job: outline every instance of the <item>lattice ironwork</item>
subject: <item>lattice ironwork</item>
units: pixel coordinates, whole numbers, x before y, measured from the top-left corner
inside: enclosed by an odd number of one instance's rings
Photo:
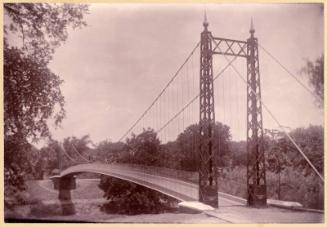
[[[258,45],[258,40],[254,36],[254,30],[252,27],[250,31],[251,36],[247,41],[247,84],[248,82],[247,91],[247,174],[248,196],[247,200],[249,206],[266,206],[266,198],[267,200],[266,189],[265,162],[263,140],[263,130],[262,113],[261,96],[260,75],[259,68]]]
[[[246,41],[242,41],[230,39],[214,37],[211,38],[215,41],[216,46],[213,50],[213,54],[217,54],[233,56],[246,57],[247,57],[247,43]]]
[[[200,86],[200,145],[199,154],[200,158],[199,177],[199,200],[207,204],[218,207],[218,183],[217,178],[216,155],[212,147],[213,141],[213,126],[215,121],[214,104],[214,93],[212,69],[212,58],[214,54],[245,57],[247,61],[247,161],[247,179],[248,205],[257,207],[266,205],[267,196],[266,191],[265,160],[263,142],[263,128],[262,117],[261,94],[259,65],[258,48],[258,40],[254,36],[254,31],[252,23],[250,31],[251,37],[246,41],[237,40],[213,37],[211,33],[207,29],[208,24],[205,19],[204,25],[205,29],[201,34]],[[212,41],[216,45],[212,49]]]
[[[212,47],[211,32],[207,31],[208,24],[205,19],[204,26],[204,30],[201,34],[200,55],[200,123],[199,121],[200,131],[199,156],[200,161],[199,170],[199,201],[214,207],[218,207],[218,184],[215,154],[213,147],[213,126],[215,122],[214,95],[213,78],[212,55]]]

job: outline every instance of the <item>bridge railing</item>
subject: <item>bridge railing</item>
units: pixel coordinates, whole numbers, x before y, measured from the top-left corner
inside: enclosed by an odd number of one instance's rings
[[[247,191],[247,186],[246,182],[245,173],[242,169],[232,171],[227,168],[219,168],[218,175],[218,191],[226,193],[246,199]],[[131,171],[136,170],[147,174],[151,174],[151,175],[155,174],[159,176],[173,178],[181,180],[186,182],[193,183],[197,185],[199,177],[198,172],[181,170],[168,168],[155,166],[149,166],[136,164],[126,163],[117,163],[116,165],[123,166],[127,169]],[[116,164],[114,163],[109,164],[114,165]]]
[[[198,172],[180,170],[167,168],[163,167],[153,166],[149,166],[136,164],[124,163],[112,163],[109,165],[118,165],[127,169],[130,169],[131,171],[136,170],[143,172],[147,174],[153,174],[164,177],[168,177],[177,179],[192,183],[197,183],[198,181]]]
[[[155,174],[159,176],[173,178],[185,181],[191,183],[198,184],[199,175],[198,172],[181,170],[168,168],[155,166],[149,166],[136,164],[126,163],[116,163],[118,165],[123,167],[132,171],[136,170],[148,174]],[[219,184],[219,191],[225,192],[233,195],[242,197],[246,199],[246,193],[247,189],[246,180],[244,177],[240,177],[239,174],[235,175],[235,171],[230,172],[225,169],[220,169],[219,174],[218,180]],[[116,165],[115,163],[111,163],[110,165]]]

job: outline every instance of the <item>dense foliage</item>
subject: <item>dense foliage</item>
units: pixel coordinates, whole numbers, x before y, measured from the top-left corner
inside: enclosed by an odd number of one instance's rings
[[[268,197],[282,200],[297,201],[308,207],[319,209],[323,209],[323,183],[304,158],[285,134],[280,131],[266,131],[265,142],[268,192]],[[306,128],[298,128],[291,131],[290,135],[303,151],[308,158],[323,176],[324,144],[324,130],[322,126],[310,126]],[[233,163],[238,163],[229,171],[225,172],[224,184],[221,185],[221,189],[239,196],[245,197],[246,189],[246,149],[245,142],[232,142],[231,150],[233,154],[239,153],[239,156],[232,154]],[[242,152],[240,148],[239,144],[244,144]]]
[[[23,50],[5,45],[4,48],[4,128],[5,136],[14,135],[18,135],[24,138],[32,138],[36,139],[42,137],[46,137],[50,135],[47,123],[47,119],[54,117],[56,123],[60,123],[65,115],[64,108],[64,98],[61,92],[60,87],[62,80],[48,69],[46,65],[31,56],[25,56]]]
[[[162,145],[163,153],[163,157],[166,162],[167,163],[163,165],[166,167],[191,171],[198,171],[198,162],[199,158],[197,153],[199,145],[199,126],[196,124],[188,127],[179,135],[175,141]],[[230,148],[229,144],[231,137],[229,127],[219,122],[216,122],[213,128],[214,132],[213,143],[213,149],[217,156],[217,165],[221,167],[224,166],[229,165],[230,159]]]
[[[324,130],[322,126],[310,126],[307,128],[298,128],[294,130],[290,133],[291,136],[300,147],[319,172],[323,175],[324,165]],[[295,148],[295,146],[288,141],[290,149],[288,151],[290,158],[293,167],[300,170],[304,172],[304,174],[308,174],[312,173],[312,169],[309,165],[304,159],[298,152]]]
[[[56,48],[60,46],[68,37],[68,27],[79,28],[86,25],[84,19],[84,15],[88,10],[88,6],[83,4],[55,4],[39,3],[35,4],[31,3],[5,3],[4,8],[5,16],[8,17],[5,24],[5,35],[17,36],[21,42],[21,47],[28,56],[31,56],[38,61],[46,64],[51,60]]]
[[[101,141],[96,147],[95,152],[96,152],[95,156],[96,155],[95,159],[97,160],[101,160],[107,163],[117,162],[118,159],[125,148],[125,144],[122,142],[113,142],[106,140],[105,141]]]
[[[131,138],[127,138],[126,142],[126,146],[125,148],[127,152],[125,156],[121,157],[120,161],[125,162],[146,165],[150,165],[155,166],[159,165],[160,159],[160,142],[154,130],[149,128],[150,129],[144,129],[139,135],[132,134]]]
[[[83,16],[87,11],[87,5],[31,3],[6,3],[4,6],[4,65],[4,148],[5,166],[4,170],[5,178],[5,189],[6,193],[5,200],[12,200],[18,192],[25,188],[24,179],[29,172],[34,168],[32,147],[29,143],[31,140],[36,141],[42,138],[50,138],[50,134],[48,126],[48,120],[52,119],[58,126],[65,116],[64,105],[64,98],[61,92],[60,87],[63,81],[48,68],[48,64],[51,59],[56,48],[67,39],[69,26],[75,28],[85,25]]]
[[[169,210],[173,207],[176,200],[168,197],[163,194],[145,187],[139,185],[134,183],[102,175],[101,180],[98,187],[104,191],[104,197],[109,201],[103,205],[101,209],[109,213],[130,214],[140,214],[145,213],[150,214],[154,214],[162,212]]]
[[[322,55],[314,61],[307,60],[306,65],[302,70],[303,73],[308,76],[309,83],[314,89],[314,91],[317,97],[316,96],[316,101],[319,107],[323,109],[324,91],[324,55]]]

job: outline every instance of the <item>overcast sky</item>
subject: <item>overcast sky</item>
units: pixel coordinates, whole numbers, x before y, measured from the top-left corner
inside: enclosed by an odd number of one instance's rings
[[[92,4],[86,19],[88,26],[80,30],[70,30],[67,42],[58,48],[50,65],[51,69],[65,81],[62,87],[66,102],[67,116],[58,130],[51,126],[54,139],[60,140],[69,136],[79,137],[88,134],[95,143],[107,139],[117,141],[145,110],[177,70],[200,39],[205,7],[207,12],[210,30],[214,36],[244,40],[248,39],[251,17],[253,18],[255,34],[260,44],[268,50],[302,81],[307,84],[305,77],[300,75],[299,71],[305,64],[306,59],[315,59],[323,53],[323,7],[318,4],[196,4],[165,5],[153,4],[148,5],[138,4]],[[308,126],[310,124],[323,124],[323,112],[315,106],[312,96],[261,50],[259,51],[262,92],[262,99],[281,124],[292,128]],[[216,120],[227,124],[231,127],[232,139],[237,140],[246,139],[246,92],[244,84],[234,71],[230,69],[215,81]],[[161,104],[154,109],[140,125],[138,130],[150,123],[159,128],[180,106],[198,92],[199,61],[198,49],[181,74],[181,76],[164,96]],[[187,124],[198,120],[198,100],[175,125],[181,124],[165,131],[161,140],[174,139],[177,131],[181,131]],[[215,56],[214,65],[215,74],[226,65],[226,59],[222,56]],[[263,116],[264,128],[279,128],[265,110]],[[245,59],[238,59],[235,64],[245,79],[246,73]],[[155,115],[159,120],[152,119]]]

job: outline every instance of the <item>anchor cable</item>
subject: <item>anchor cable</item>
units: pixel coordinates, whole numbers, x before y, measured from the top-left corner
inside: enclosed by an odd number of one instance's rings
[[[275,57],[266,49],[262,46],[259,44],[257,45],[269,56],[280,66],[294,79],[308,92],[316,98],[322,101],[324,101],[318,96],[302,82],[289,70]]]
[[[305,154],[302,150],[297,144],[291,136],[285,131],[283,127],[277,119],[269,109],[262,101],[261,97],[250,87],[245,79],[233,64],[231,64],[231,66],[233,69],[242,80],[247,86],[250,90],[257,98],[260,102],[261,104],[266,110],[272,118],[278,125],[282,131],[290,140],[307,162],[310,166],[323,182],[324,182],[324,178],[323,177],[312,163]],[[230,61],[225,55],[225,59],[226,59],[228,63]]]

